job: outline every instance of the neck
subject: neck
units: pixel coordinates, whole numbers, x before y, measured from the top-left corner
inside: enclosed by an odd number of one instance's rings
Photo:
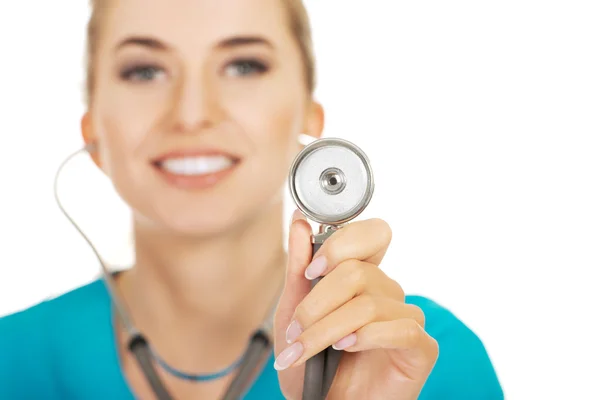
[[[205,239],[195,239],[176,237],[135,226],[136,244],[136,265],[121,278],[120,285],[137,327],[143,332],[161,357],[177,368],[194,372],[211,371],[229,364],[241,355],[251,334],[268,317],[281,291],[285,274],[286,255],[283,246],[282,207],[277,207],[267,214],[228,234]]]

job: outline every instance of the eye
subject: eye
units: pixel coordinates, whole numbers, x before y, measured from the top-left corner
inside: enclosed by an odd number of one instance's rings
[[[139,65],[124,69],[120,75],[123,80],[132,81],[139,81],[143,82],[155,80],[160,77],[164,74],[164,70],[159,67],[151,65]]]
[[[263,74],[268,71],[268,66],[264,63],[260,61],[252,59],[241,59],[233,62],[227,65],[225,71],[226,75],[233,76],[249,76],[257,74],[259,75]]]

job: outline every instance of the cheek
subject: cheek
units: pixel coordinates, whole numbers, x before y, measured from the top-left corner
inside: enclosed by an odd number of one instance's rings
[[[301,101],[302,95],[291,92],[274,95],[263,94],[260,98],[254,98],[252,102],[246,102],[242,104],[237,104],[235,113],[237,121],[243,128],[251,144],[254,153],[259,155],[261,160],[270,164],[277,163],[284,163],[292,158],[297,150],[298,136],[301,132],[303,126],[304,110],[305,104]]]
[[[133,90],[108,72],[108,67],[104,66],[104,73],[100,75],[95,96],[93,120],[98,122],[97,134],[100,144],[104,151],[109,168],[112,163],[118,164],[136,159],[148,152],[144,145],[151,139],[149,134],[155,130],[158,119],[163,115],[166,99],[165,91],[149,91]]]
[[[116,102],[102,108],[98,115],[98,142],[100,150],[101,164],[102,169],[110,180],[119,197],[135,210],[145,215],[145,210],[150,209],[147,200],[154,197],[151,182],[148,175],[152,155],[147,148],[151,138],[149,134],[152,130],[148,117],[151,113],[141,113],[124,105],[120,107]]]
[[[252,150],[246,161],[242,176],[240,189],[245,193],[244,202],[249,206],[271,204],[271,201],[279,201],[282,193],[281,189],[286,181],[290,165],[299,148],[298,143],[298,136],[303,126],[303,104],[298,100],[301,96],[291,93],[287,96],[266,96],[253,102],[251,106],[239,107],[237,111],[238,123],[244,130],[244,134],[248,140]]]
[[[96,130],[103,160],[103,166],[114,173],[123,173],[122,168],[133,168],[134,162],[139,162],[142,157],[146,159],[142,161],[148,161],[148,152],[145,145],[149,141],[151,132],[156,122],[152,117],[158,115],[158,110],[154,110],[146,104],[140,104],[134,101],[123,100],[123,96],[104,96],[111,100],[98,102],[94,120],[98,122]]]
[[[122,174],[126,162],[131,159],[132,152],[134,153],[140,138],[129,129],[124,121],[128,120],[121,115],[108,111],[98,119],[99,123],[98,132],[103,167],[109,176],[113,177]]]

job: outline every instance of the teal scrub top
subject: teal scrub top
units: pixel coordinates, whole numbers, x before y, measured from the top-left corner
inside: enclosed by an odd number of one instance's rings
[[[0,400],[69,400],[73,399],[96,400],[131,400],[135,399],[121,371],[113,327],[113,318],[111,302],[103,281],[99,279],[56,298],[45,301],[25,310],[0,318]],[[420,395],[419,400],[498,400],[504,398],[502,389],[485,347],[477,336],[452,313],[429,299],[418,296],[406,296],[406,302],[419,306],[424,312],[426,319],[426,331],[439,342],[439,358]],[[244,400],[284,399],[279,387],[278,377],[273,365],[273,354],[258,379],[245,395]]]

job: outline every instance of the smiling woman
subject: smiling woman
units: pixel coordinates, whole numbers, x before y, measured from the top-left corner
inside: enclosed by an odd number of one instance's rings
[[[307,15],[300,0],[95,0],[89,30],[88,108],[81,122],[82,136],[96,165],[108,176],[119,194],[133,210],[136,264],[115,277],[116,286],[138,327],[150,343],[160,377],[176,399],[217,399],[225,392],[249,339],[276,304],[274,347],[256,367],[257,378],[248,385],[246,399],[301,399],[305,361],[331,345],[343,353],[329,399],[501,399],[503,394],[484,346],[477,336],[446,309],[422,297],[409,296],[379,268],[392,239],[389,225],[380,219],[355,222],[334,233],[312,259],[309,222],[296,210],[291,224],[287,254],[283,240],[283,202],[281,191],[291,163],[301,148],[299,135],[321,137],[325,111],[313,98],[314,67]],[[99,280],[64,295],[0,320],[0,398],[73,399],[152,399],[155,395],[127,346],[128,333],[116,318],[105,285]],[[311,292],[311,280],[321,278]]]

